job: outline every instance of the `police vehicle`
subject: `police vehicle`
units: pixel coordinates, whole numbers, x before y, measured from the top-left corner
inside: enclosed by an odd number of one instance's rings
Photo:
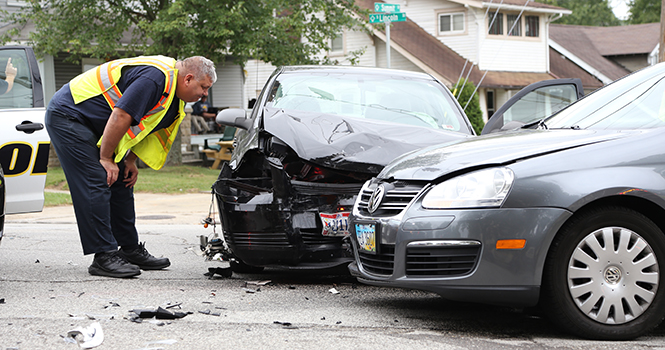
[[[36,59],[33,50],[26,46],[0,46],[0,120],[3,126],[0,131],[0,240],[3,235],[5,214],[37,212],[42,210],[44,201],[43,191],[46,177],[49,154],[50,140],[44,125],[45,110],[42,83]],[[14,70],[16,75],[12,82],[11,76]]]

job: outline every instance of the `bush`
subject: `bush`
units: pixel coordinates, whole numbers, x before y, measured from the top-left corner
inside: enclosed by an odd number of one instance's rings
[[[461,78],[453,88],[453,93],[462,107],[463,108],[466,106],[465,112],[473,127],[477,135],[479,135],[484,127],[484,123],[480,106],[478,94],[474,94],[472,99],[471,97],[475,90],[475,85],[471,82]],[[470,97],[471,101],[469,102]]]

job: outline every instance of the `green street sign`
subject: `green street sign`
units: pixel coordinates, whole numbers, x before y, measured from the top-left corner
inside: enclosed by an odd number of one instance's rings
[[[374,10],[377,12],[389,13],[393,13],[400,12],[400,6],[401,5],[397,4],[377,3],[379,2],[375,3],[374,4]]]
[[[401,22],[406,20],[406,14],[401,12],[397,12],[399,13],[383,14],[371,14],[369,15],[370,23],[374,23],[393,22]]]

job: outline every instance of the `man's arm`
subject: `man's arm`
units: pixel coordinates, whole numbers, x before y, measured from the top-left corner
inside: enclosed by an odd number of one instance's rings
[[[132,116],[121,109],[117,107],[113,109],[106,126],[104,130],[100,152],[100,162],[107,172],[107,183],[110,187],[118,178],[119,169],[113,158],[114,152],[121,139],[130,127],[133,120]]]

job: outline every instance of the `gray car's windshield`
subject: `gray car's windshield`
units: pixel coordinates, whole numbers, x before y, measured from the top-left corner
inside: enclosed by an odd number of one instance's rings
[[[665,66],[659,66],[643,70],[618,81],[581,100],[565,109],[545,122],[548,128],[599,129],[643,129],[656,128],[665,126]]]
[[[268,101],[268,106],[289,110],[342,115],[348,117],[371,119],[430,128],[470,133],[462,115],[452,99],[449,92],[442,86],[433,80],[413,79],[397,76],[366,74],[305,72],[296,74],[284,74],[279,77],[276,86]]]

